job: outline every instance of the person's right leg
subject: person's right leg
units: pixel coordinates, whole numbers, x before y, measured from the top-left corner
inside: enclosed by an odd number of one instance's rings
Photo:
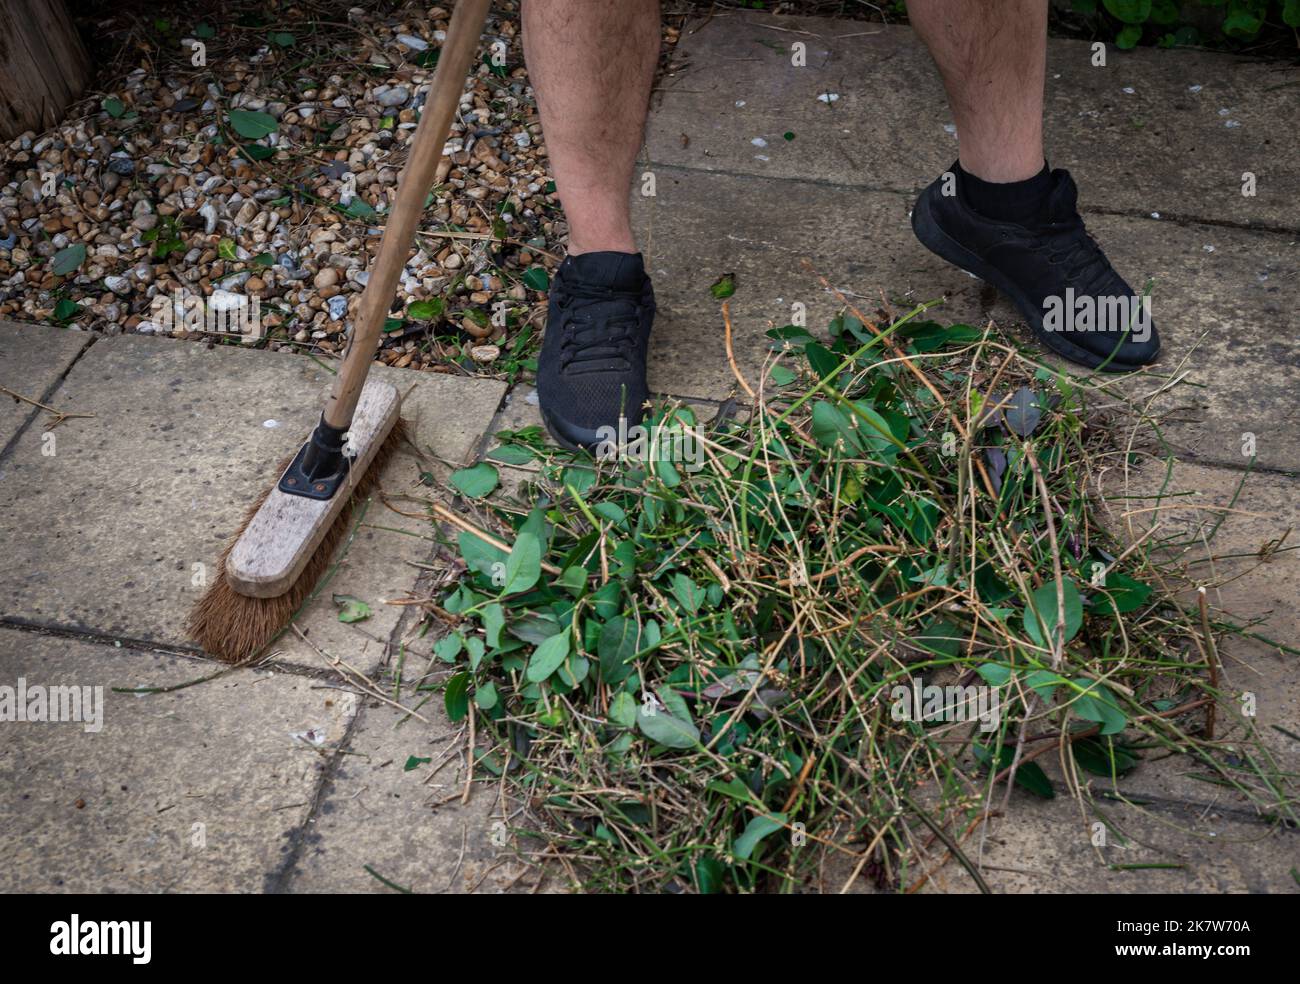
[[[600,427],[618,428],[620,416],[631,426],[639,422],[646,398],[645,359],[654,307],[653,294],[631,231],[629,197],[660,46],[659,0],[524,0],[523,41],[528,72],[537,97],[546,148],[569,229],[568,257],[556,273],[538,373],[539,402],[549,430],[562,444],[591,448],[601,440]]]

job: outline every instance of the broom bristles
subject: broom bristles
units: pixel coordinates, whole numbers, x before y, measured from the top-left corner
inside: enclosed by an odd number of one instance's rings
[[[266,488],[248,510],[239,528],[221,553],[215,581],[193,607],[187,620],[186,631],[208,653],[226,662],[237,663],[256,657],[287,626],[294,615],[311,594],[328,567],[337,548],[349,529],[356,503],[369,495],[378,486],[378,476],[397,447],[406,440],[406,423],[399,418],[362,475],[339,493],[348,495],[348,499],[297,579],[283,595],[267,598],[251,598],[238,593],[225,577],[226,561],[232,549],[293,458],[289,455],[278,467],[271,487]]]

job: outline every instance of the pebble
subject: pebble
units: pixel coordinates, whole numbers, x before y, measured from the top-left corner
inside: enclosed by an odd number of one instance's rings
[[[325,267],[318,271],[313,280],[313,284],[317,289],[335,286],[338,281],[338,273],[333,267]]]
[[[332,320],[341,320],[346,313],[348,305],[347,298],[340,294],[329,298],[328,303],[329,313]]]
[[[391,88],[376,90],[376,100],[379,105],[391,108],[405,105],[410,100],[410,90],[405,86],[398,85]]]
[[[124,296],[130,293],[132,289],[132,285],[126,277],[114,275],[104,277],[104,285],[115,294]]]

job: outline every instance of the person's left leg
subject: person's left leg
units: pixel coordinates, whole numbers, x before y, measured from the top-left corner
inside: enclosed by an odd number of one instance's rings
[[[1044,160],[1042,126],[1046,57],[1047,0],[908,0],[909,19],[934,57],[947,93],[959,137],[959,158],[951,170],[923,192],[913,212],[913,226],[921,242],[937,254],[1007,292],[1044,345],[1075,362],[1110,371],[1130,370],[1154,361],[1160,346],[1146,305],[1119,276],[1086,231],[1076,208],[1077,189],[1068,171],[1050,171]]]

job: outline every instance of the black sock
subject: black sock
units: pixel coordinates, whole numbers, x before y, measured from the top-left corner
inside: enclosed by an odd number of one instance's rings
[[[957,187],[959,198],[972,209],[992,220],[1021,223],[1045,212],[1052,186],[1051,171],[1045,162],[1041,171],[1029,179],[1007,183],[989,182],[967,173],[957,161],[952,168],[957,177]]]
[[[599,251],[567,256],[563,264],[567,271],[571,271],[578,281],[591,285],[619,290],[634,290],[641,287],[645,274],[642,254],[611,251]]]

